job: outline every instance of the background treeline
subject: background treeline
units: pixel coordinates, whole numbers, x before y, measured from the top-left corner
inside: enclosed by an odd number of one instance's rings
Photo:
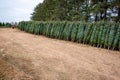
[[[115,50],[119,50],[120,52],[120,23],[101,22],[91,23],[87,22],[89,23],[83,22],[70,22],[66,21],[68,22],[63,21],[53,22],[23,22],[25,21],[18,23],[18,28],[22,30],[33,34],[42,35],[49,37],[54,38],[65,40],[81,43],[86,44],[90,44],[88,45],[95,46],[101,48],[105,48]]]
[[[4,27],[8,28],[6,27],[11,27],[11,23],[5,22],[7,23],[3,22],[0,22],[0,28],[6,28]]]
[[[102,21],[100,20],[111,21],[120,22],[120,0],[44,0],[43,3],[39,3],[35,8],[33,14],[32,12],[32,16],[31,19],[37,21],[57,21],[55,20],[60,21],[87,21],[85,22],[92,21]]]

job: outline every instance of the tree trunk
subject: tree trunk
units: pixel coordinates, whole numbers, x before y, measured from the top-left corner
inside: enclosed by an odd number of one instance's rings
[[[103,16],[101,15],[104,13],[100,12],[100,20],[103,20]]]
[[[120,6],[118,9],[118,20],[120,23]]]
[[[95,18],[95,22],[99,21],[98,20],[97,14],[96,12]]]
[[[106,20],[107,10],[108,9],[105,9],[104,18],[104,20]]]

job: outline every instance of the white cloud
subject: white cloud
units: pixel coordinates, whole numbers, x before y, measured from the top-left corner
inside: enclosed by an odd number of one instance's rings
[[[43,2],[43,0],[1,0],[0,3],[0,22],[4,22],[2,21],[6,22],[17,21],[26,20],[30,20],[30,16],[32,16],[30,14],[32,13],[35,6],[41,2]]]

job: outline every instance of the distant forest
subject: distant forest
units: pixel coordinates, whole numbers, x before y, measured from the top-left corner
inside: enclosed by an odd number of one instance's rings
[[[35,21],[83,21],[87,22],[92,21],[98,22],[96,21],[109,21],[120,22],[120,0],[44,0],[43,3],[39,3],[34,9],[34,12],[32,14],[31,19]]]

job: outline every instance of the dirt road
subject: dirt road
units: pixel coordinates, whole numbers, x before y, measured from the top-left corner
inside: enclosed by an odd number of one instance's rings
[[[17,29],[4,28],[0,28],[0,80],[120,80],[120,52],[116,51],[112,51],[93,47],[76,43],[65,41],[54,39],[49,38],[42,36],[35,35],[28,33],[23,32]]]

